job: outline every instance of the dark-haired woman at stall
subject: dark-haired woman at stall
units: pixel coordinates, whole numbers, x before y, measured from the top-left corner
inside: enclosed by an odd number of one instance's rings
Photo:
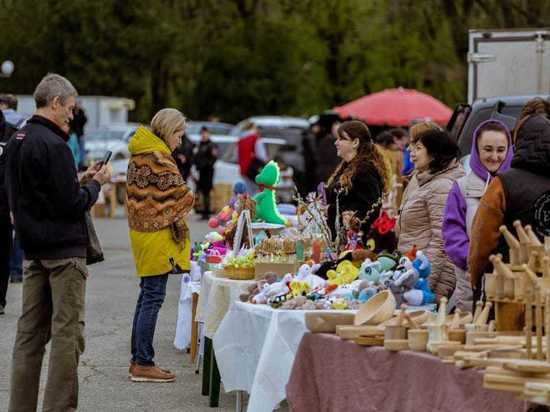
[[[388,191],[389,183],[389,172],[380,149],[376,147],[372,139],[370,131],[366,124],[357,120],[343,122],[337,129],[335,144],[338,156],[343,160],[328,181],[327,195],[328,209],[328,219],[334,239],[337,235],[337,228],[343,229],[344,221],[353,215],[361,221],[360,227],[364,241],[373,222],[378,218],[384,192]],[[337,208],[340,213],[337,217]]]
[[[412,178],[404,193],[398,223],[398,233],[399,237],[398,250],[403,253],[407,252],[415,246],[419,250],[423,251],[432,263],[432,273],[429,278],[429,286],[435,294],[438,301],[442,297],[450,297],[455,287],[455,278],[454,267],[445,254],[442,236],[442,223],[446,201],[454,181],[463,176],[464,172],[457,159],[458,153],[458,147],[452,138],[438,126],[432,123],[426,122],[414,125],[410,130],[411,140],[410,148],[411,152],[411,158],[415,165],[415,170]]]

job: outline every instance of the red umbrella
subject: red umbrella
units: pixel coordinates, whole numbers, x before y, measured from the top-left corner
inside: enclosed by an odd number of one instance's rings
[[[446,125],[453,112],[449,107],[433,97],[418,91],[410,89],[398,88],[396,89],[387,89],[381,92],[370,94],[341,106],[333,108],[337,113],[343,117],[349,116],[363,120],[372,125],[408,126],[411,121],[419,119],[429,119],[441,125]]]

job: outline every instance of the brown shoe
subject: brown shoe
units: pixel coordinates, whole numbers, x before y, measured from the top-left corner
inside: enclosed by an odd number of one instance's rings
[[[131,380],[134,382],[159,382],[157,383],[171,382],[175,381],[175,374],[167,372],[156,366],[143,366],[136,363],[133,367],[131,374]]]
[[[137,363],[134,361],[130,361],[130,363],[128,373],[128,377],[131,378],[132,376],[133,370],[135,366]]]

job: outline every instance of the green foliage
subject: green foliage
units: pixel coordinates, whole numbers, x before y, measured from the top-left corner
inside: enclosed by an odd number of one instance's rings
[[[177,107],[193,118],[215,116],[228,121],[237,121],[252,114],[313,114],[369,93],[396,86],[420,89],[452,105],[465,99],[467,35],[468,28],[492,27],[543,27],[550,19],[550,2],[543,0],[255,0],[100,0],[93,2],[82,0],[2,0],[0,23],[3,35],[0,44],[0,60],[8,58],[15,62],[16,70],[11,79],[1,79],[0,91],[28,94],[46,72],[59,72],[71,79],[81,94],[115,95],[133,98],[137,103],[134,120],[147,121],[157,109],[167,106]]]

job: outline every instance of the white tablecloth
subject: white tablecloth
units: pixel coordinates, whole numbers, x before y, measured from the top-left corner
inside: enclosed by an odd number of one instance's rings
[[[285,388],[288,381],[296,352],[303,335],[307,330],[305,324],[305,311],[295,310],[275,310],[266,305],[255,305],[236,301],[230,308],[214,335],[213,342],[216,359],[225,391],[243,390],[250,394],[248,412],[272,411],[280,401],[286,399]]]
[[[218,277],[212,272],[208,271],[202,276],[201,290],[197,309],[196,320],[204,323],[205,337],[212,338],[225,315],[229,309],[231,303],[239,300],[239,295],[247,291],[249,286],[256,284],[255,280],[248,281],[234,280]]]
[[[192,308],[192,297],[193,293],[200,293],[201,273],[200,266],[192,260],[190,273],[184,273],[181,278],[179,305],[178,306],[178,316],[176,326],[176,332],[174,340],[174,346],[180,350],[184,350],[189,347],[191,338]]]

